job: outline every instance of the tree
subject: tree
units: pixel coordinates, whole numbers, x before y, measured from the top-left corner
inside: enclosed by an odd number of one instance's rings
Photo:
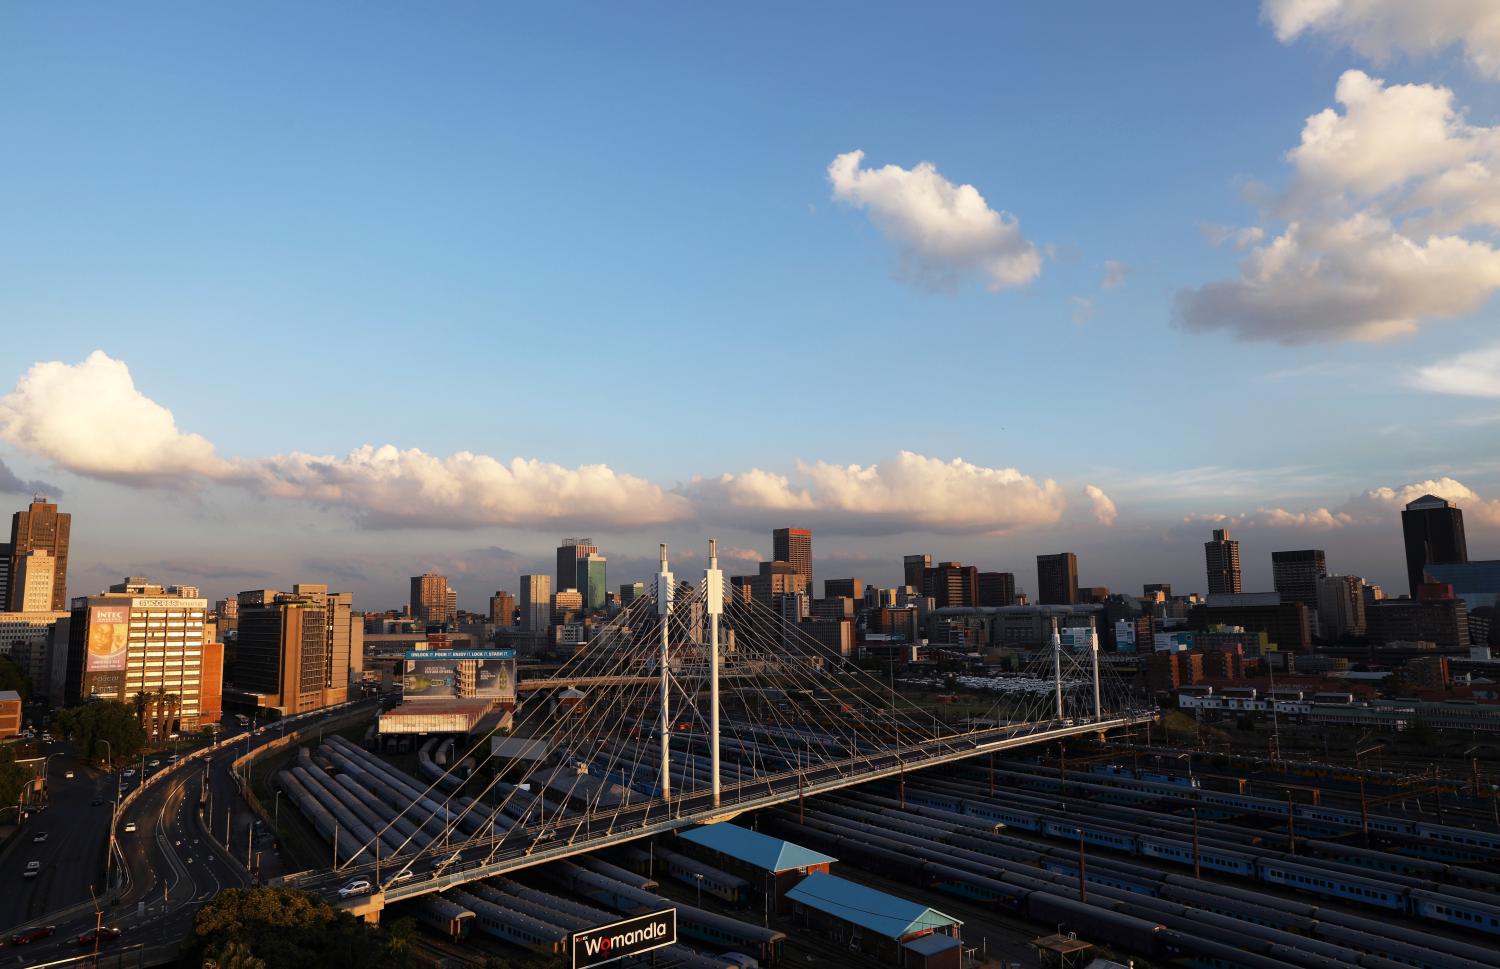
[[[265,962],[254,956],[244,944],[237,942],[228,942],[217,954],[203,960],[203,969],[267,969]]]
[[[403,969],[411,964],[415,924],[403,925],[399,932],[384,933],[308,893],[288,888],[227,889],[199,909],[185,944],[188,966],[212,961],[222,969],[229,969],[230,947],[235,946],[233,956],[247,969],[301,969],[308,966],[357,966],[361,969]]]
[[[0,690],[13,690],[20,694],[23,700],[29,698],[31,686],[29,679],[15,662],[8,657],[0,657]]]
[[[0,810],[17,804],[23,790],[31,776],[31,772],[17,761],[14,747],[9,745],[0,748]]]
[[[61,710],[54,717],[56,728],[72,737],[80,757],[92,758],[105,756],[104,743],[108,742],[108,753],[116,759],[127,759],[139,752],[144,743],[145,733],[132,705],[112,700],[93,700],[82,705]]]

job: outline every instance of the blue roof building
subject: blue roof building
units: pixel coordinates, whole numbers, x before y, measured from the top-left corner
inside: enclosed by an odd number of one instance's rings
[[[825,868],[837,859],[799,845],[725,822],[719,822],[680,833],[682,839],[765,872],[777,873],[800,869]]]

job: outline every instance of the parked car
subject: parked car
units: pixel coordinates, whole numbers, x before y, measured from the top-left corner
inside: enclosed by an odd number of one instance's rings
[[[47,938],[55,933],[56,928],[53,924],[45,926],[38,926],[24,929],[13,935],[10,940],[12,945],[21,945]]]

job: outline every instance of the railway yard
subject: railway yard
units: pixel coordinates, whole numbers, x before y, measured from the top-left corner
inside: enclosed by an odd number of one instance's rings
[[[1254,969],[1478,969],[1500,965],[1500,835],[1488,778],[1257,758],[1170,747],[1076,744],[919,772],[738,817],[732,822],[833,857],[835,874],[932,908],[962,923],[964,965],[1043,965],[1031,941],[1041,935],[1066,934],[1123,963]],[[676,835],[667,834],[602,853],[542,865],[393,906],[386,918],[411,916],[432,930],[432,961],[544,965],[562,951],[572,931],[668,906],[677,908],[680,944],[657,954],[655,964],[700,967],[746,965],[889,965],[795,911],[777,910],[755,883],[709,865]],[[335,814],[345,819],[343,853],[368,840],[392,806],[427,795],[431,783],[458,787],[438,744],[423,745],[405,773],[347,737],[331,736],[288,761],[278,779],[310,841],[329,842]],[[434,802],[427,822],[411,811],[382,840],[393,853],[407,837],[430,838],[444,828]],[[477,810],[461,829],[475,836],[484,828]],[[544,810],[566,817],[568,804],[547,799]]]

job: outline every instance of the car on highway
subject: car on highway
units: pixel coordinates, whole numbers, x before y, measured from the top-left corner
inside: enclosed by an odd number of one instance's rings
[[[26,867],[23,873],[23,877],[28,878],[34,878],[39,876],[41,868],[41,862],[34,860],[27,863]]]
[[[385,883],[387,886],[401,883],[410,880],[415,877],[415,873],[408,868],[399,872]]]
[[[45,843],[48,839],[49,836],[47,832],[37,832],[32,839],[32,843],[37,844]]]
[[[134,777],[137,773],[134,768],[127,768],[121,772],[121,776],[127,778]]]
[[[167,758],[167,762],[170,764],[176,763],[179,759],[178,755],[174,753]]]
[[[153,759],[148,762],[147,767],[152,768],[156,768],[161,765],[161,761],[158,759]]]
[[[93,945],[96,940],[101,943],[107,943],[119,939],[121,932],[120,928],[106,926],[95,929],[91,929],[79,935],[76,940],[77,944],[81,946]]]
[[[135,833],[137,830],[137,823],[134,821],[129,821],[125,823],[123,830],[127,833]]]
[[[72,770],[68,770],[64,772],[64,778],[70,780],[75,779],[75,772]]]
[[[11,936],[10,941],[12,945],[23,945],[49,937],[55,933],[56,929],[54,925],[30,927],[20,931]]]
[[[347,898],[371,892],[372,886],[368,880],[363,879],[355,879],[339,889],[338,894],[340,898]]]

